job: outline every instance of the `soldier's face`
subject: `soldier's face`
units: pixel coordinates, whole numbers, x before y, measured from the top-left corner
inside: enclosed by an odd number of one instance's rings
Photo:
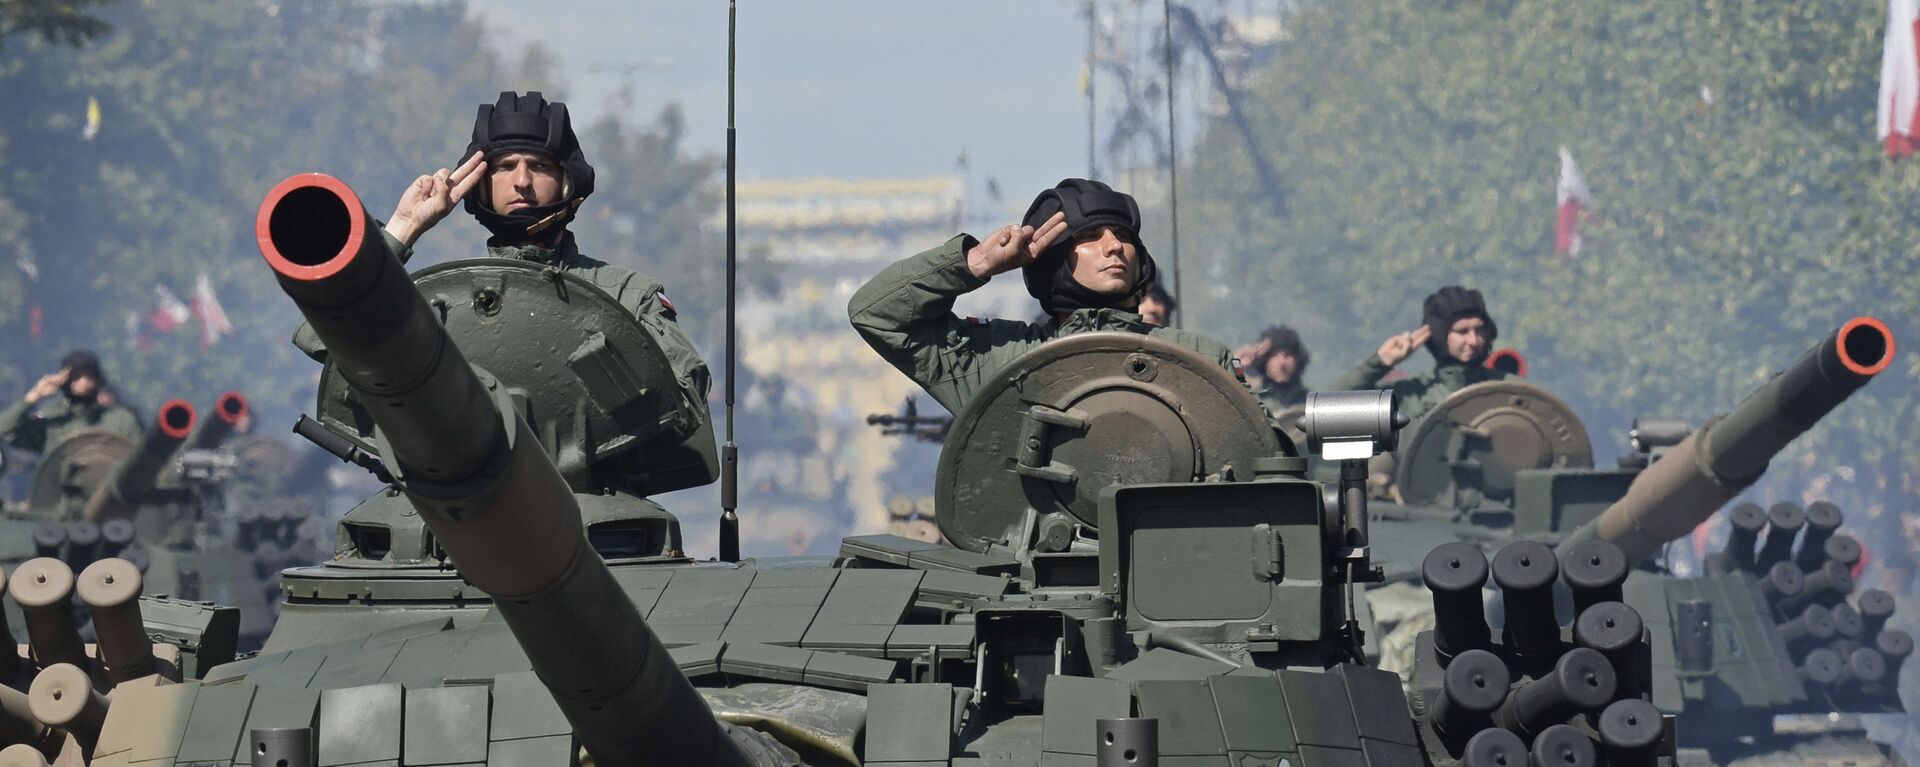
[[[1486,351],[1488,344],[1485,321],[1477,317],[1469,317],[1455,321],[1448,332],[1446,344],[1449,354],[1458,361],[1470,363],[1476,360]]]
[[[526,208],[549,205],[560,201],[564,185],[563,171],[552,159],[542,154],[523,152],[517,152],[500,156],[488,164],[489,201],[494,212],[504,215]]]
[[[64,387],[68,396],[73,399],[84,400],[93,398],[98,390],[98,380],[88,375],[72,376]]]
[[[1291,351],[1283,350],[1276,350],[1268,357],[1265,363],[1263,373],[1267,381],[1273,384],[1284,384],[1291,383],[1297,370],[1298,360]]]
[[[1104,226],[1083,233],[1074,240],[1070,258],[1073,279],[1084,287],[1102,294],[1118,295],[1132,292],[1137,274],[1137,247],[1116,227]]]
[[[1141,300],[1139,308],[1139,313],[1143,321],[1148,324],[1160,327],[1168,327],[1168,310],[1164,303],[1149,297]]]

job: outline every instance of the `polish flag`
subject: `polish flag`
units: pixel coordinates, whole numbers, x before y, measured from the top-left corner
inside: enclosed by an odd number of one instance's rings
[[[202,272],[198,277],[191,299],[191,311],[200,323],[202,336],[201,345],[203,350],[215,343],[223,336],[235,332],[233,327],[217,298],[206,274]]]
[[[1582,174],[1569,149],[1561,146],[1559,153],[1561,164],[1557,193],[1558,207],[1555,236],[1555,252],[1562,255],[1577,256],[1581,250],[1582,238],[1577,229],[1581,211],[1592,204],[1592,197]]]
[[[156,304],[149,314],[148,323],[156,330],[163,333],[170,333],[186,322],[193,315],[188,306],[164,286],[155,284],[154,289]]]
[[[1920,36],[1920,0],[1890,0],[1888,22],[1884,41],[1883,62],[1878,101],[1877,136],[1884,142],[1888,156],[1898,158],[1913,154],[1920,142],[1915,133],[1916,112],[1920,112],[1920,46],[1915,42]]]

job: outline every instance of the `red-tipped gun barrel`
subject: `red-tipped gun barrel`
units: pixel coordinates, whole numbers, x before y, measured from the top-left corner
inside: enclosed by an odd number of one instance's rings
[[[143,434],[131,455],[117,466],[107,481],[97,488],[86,504],[83,515],[86,520],[98,523],[113,518],[128,518],[136,512],[141,499],[154,489],[160,475],[168,466],[172,457],[191,433],[197,420],[195,409],[184,400],[172,399],[161,406],[153,422]]]
[[[328,351],[334,364],[375,421],[382,458],[464,578],[487,592],[590,754],[602,765],[746,765],[748,760],[727,736],[586,540],[577,500],[502,388],[471,367],[394,254],[395,246],[345,184],[321,173],[289,177],[270,192],[259,210],[256,229],[262,254]]]
[[[1690,435],[1636,478],[1625,496],[1567,538],[1569,544],[1596,537],[1616,543],[1633,562],[1657,553],[1666,543],[1688,533],[1739,492],[1759,478],[1774,455],[1892,363],[1896,347],[1894,336],[1883,321],[1870,317],[1858,317],[1848,321],[1727,413]]]
[[[250,414],[250,404],[246,397],[239,392],[229,391],[219,395],[214,404],[211,417],[201,418],[180,449],[185,450],[202,450],[215,448],[236,430]]]

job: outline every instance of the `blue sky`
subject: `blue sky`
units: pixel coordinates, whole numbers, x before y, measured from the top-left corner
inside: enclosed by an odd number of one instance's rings
[[[738,120],[741,178],[917,176],[952,172],[957,154],[967,150],[976,180],[998,176],[1011,203],[1023,207],[1030,195],[1062,178],[1086,173],[1086,105],[1079,88],[1086,24],[1070,0],[970,0],[966,3],[899,0],[779,0],[741,3]],[[571,108],[585,118],[618,108],[612,98],[628,80],[633,88],[632,117],[649,117],[669,101],[683,104],[694,150],[718,152],[724,147],[727,3],[716,0],[595,0],[542,4],[497,0],[473,0],[472,5],[511,51],[537,38],[557,50]],[[626,74],[604,69],[636,63],[646,67]]]

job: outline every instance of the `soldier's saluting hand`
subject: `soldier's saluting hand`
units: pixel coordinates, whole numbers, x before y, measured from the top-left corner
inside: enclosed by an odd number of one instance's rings
[[[1050,217],[1039,227],[1020,225],[1007,225],[990,234],[968,252],[967,261],[969,269],[974,276],[984,279],[1030,264],[1068,229],[1065,212],[1059,212]]]
[[[1431,328],[1424,325],[1415,330],[1396,334],[1386,339],[1376,352],[1382,363],[1391,367],[1406,359],[1414,350],[1419,348],[1431,337]]]

